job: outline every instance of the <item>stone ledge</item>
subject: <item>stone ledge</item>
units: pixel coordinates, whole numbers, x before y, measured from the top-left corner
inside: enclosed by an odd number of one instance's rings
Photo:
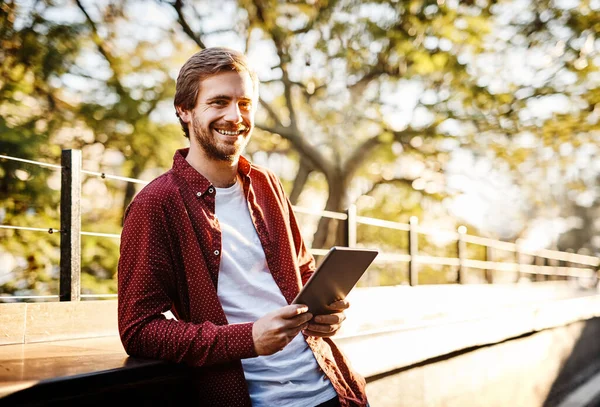
[[[118,335],[117,312],[117,300],[99,300],[97,301],[62,302],[26,303],[18,303],[0,304],[0,345],[42,342],[61,340],[67,340],[83,338],[91,338],[114,335]]]

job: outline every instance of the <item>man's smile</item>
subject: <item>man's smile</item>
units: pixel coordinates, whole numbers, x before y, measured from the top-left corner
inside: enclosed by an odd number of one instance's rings
[[[228,130],[216,128],[214,130],[220,134],[227,136],[238,136],[246,132],[247,130],[246,128],[242,128],[238,130]]]

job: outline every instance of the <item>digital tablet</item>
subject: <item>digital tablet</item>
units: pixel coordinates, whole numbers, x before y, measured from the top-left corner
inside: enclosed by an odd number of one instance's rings
[[[346,297],[379,253],[377,249],[353,248],[334,246],[329,251],[315,271],[291,304],[306,304],[313,315],[326,314],[334,312],[328,309],[327,305]]]

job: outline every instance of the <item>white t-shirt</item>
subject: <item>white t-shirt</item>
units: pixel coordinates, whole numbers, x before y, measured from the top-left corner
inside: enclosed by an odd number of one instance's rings
[[[239,323],[256,321],[265,314],[288,304],[269,271],[263,249],[250,215],[240,181],[229,188],[216,188],[216,214],[222,233],[221,263],[219,272],[217,293],[229,323]],[[335,390],[318,365],[302,334],[298,334],[283,350],[272,355],[245,359],[241,359],[252,403],[254,407],[267,406],[305,407],[315,406],[336,396]]]

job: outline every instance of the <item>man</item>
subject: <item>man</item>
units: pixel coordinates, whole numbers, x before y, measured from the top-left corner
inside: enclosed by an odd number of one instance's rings
[[[175,108],[190,147],[176,151],[172,169],[151,182],[138,193],[125,214],[118,271],[119,296],[118,315],[121,340],[128,355],[166,360],[193,366],[200,403],[210,406],[367,406],[364,379],[352,370],[344,356],[330,338],[341,326],[348,303],[340,300],[330,306],[332,314],[312,316],[304,305],[289,305],[315,269],[314,259],[305,246],[290,204],[278,179],[272,172],[251,163],[241,155],[251,136],[258,99],[258,79],[241,53],[225,48],[208,48],[192,56],[182,67],[176,83]],[[176,318],[165,318],[169,310]]]

